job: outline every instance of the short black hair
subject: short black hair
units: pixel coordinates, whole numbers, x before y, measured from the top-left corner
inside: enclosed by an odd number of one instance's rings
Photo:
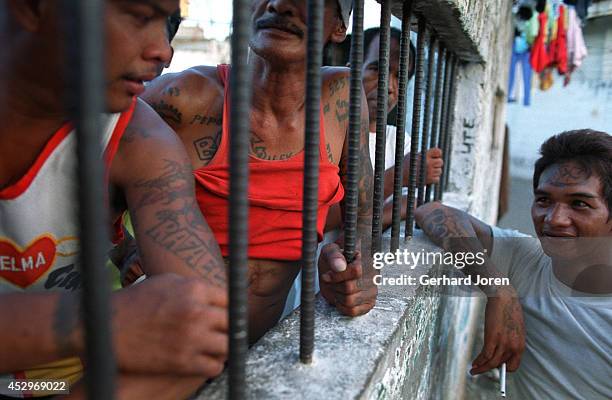
[[[590,129],[582,129],[563,132],[550,138],[542,144],[540,151],[541,157],[536,161],[533,179],[533,186],[534,190],[538,187],[540,177],[544,170],[551,165],[571,161],[576,162],[590,173],[596,173],[600,180],[602,185],[603,196],[607,202],[608,212],[612,211],[612,136],[607,133]]]
[[[172,42],[176,34],[183,19],[181,15],[181,10],[179,9],[167,18],[167,28],[169,40],[169,42]]]
[[[380,27],[374,27],[368,29],[364,31],[364,61],[366,57],[371,44],[376,37],[380,36]],[[416,50],[411,40],[410,42],[410,55],[409,74],[408,79],[411,80],[415,73]],[[395,27],[391,27],[390,35],[391,39],[396,39],[401,44],[401,31]]]

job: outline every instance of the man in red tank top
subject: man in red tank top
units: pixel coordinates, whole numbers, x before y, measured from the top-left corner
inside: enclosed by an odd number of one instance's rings
[[[128,208],[134,221],[144,270],[151,278],[136,287],[122,290],[112,295],[114,351],[120,372],[117,397],[133,399],[168,399],[185,398],[207,379],[221,373],[227,351],[227,316],[226,275],[219,249],[209,228],[195,204],[192,168],[183,147],[174,134],[150,107],[134,97],[144,92],[143,82],[154,78],[159,67],[169,62],[171,55],[165,22],[179,7],[179,0],[118,1],[106,0],[104,4],[106,56],[106,105],[109,113],[122,113],[105,153],[108,171],[111,214],[115,218]],[[16,215],[4,213],[29,194],[26,180],[36,181],[37,168],[45,164],[48,153],[55,154],[63,148],[56,143],[59,131],[73,136],[71,129],[59,129],[69,120],[64,105],[66,59],[59,50],[68,43],[62,39],[62,24],[72,16],[61,15],[58,0],[0,2],[0,40],[3,44],[3,54],[0,58],[0,222],[0,260],[13,259],[32,251],[32,246],[17,244],[26,227],[6,223]],[[48,273],[31,280],[16,280],[3,269],[0,275],[0,375],[27,376],[29,370],[45,371],[41,366],[67,359],[73,360],[83,356],[85,347],[79,311],[80,298],[79,285],[54,284]],[[179,237],[189,237],[190,243],[199,242],[197,257],[174,244]],[[71,183],[72,171],[54,171],[58,181]],[[84,398],[83,387],[77,385],[71,388],[71,398]],[[25,212],[29,215],[39,212],[34,203]],[[35,199],[41,205],[50,200],[44,197]],[[53,260],[60,250],[53,245]],[[57,209],[66,210],[66,204],[56,204]],[[65,152],[65,159],[73,158],[73,153]],[[64,224],[77,224],[68,217]]]
[[[305,0],[252,0],[253,34],[250,43],[253,71],[253,103],[251,113],[251,134],[250,165],[252,178],[249,192],[250,200],[249,297],[251,317],[249,322],[251,341],[255,340],[277,322],[294,279],[300,269],[301,185],[302,168],[300,162],[304,145],[307,9]],[[198,202],[226,256],[228,173],[227,169],[228,101],[228,66],[198,66],[177,74],[164,75],[152,83],[143,97],[179,135],[190,157],[196,176]],[[368,112],[364,96],[362,102],[362,132],[360,153],[358,230],[361,238],[361,253],[349,266],[340,251],[342,240],[325,248],[319,261],[320,280],[323,296],[342,313],[353,316],[364,314],[374,306],[378,289],[373,285],[371,262],[362,262],[361,256],[370,254],[372,174],[368,144]],[[349,101],[349,68],[324,67],[322,71],[321,128],[321,171],[318,228],[321,236],[328,208],[343,198],[341,183],[345,183],[346,171]],[[339,43],[345,39],[351,1],[325,0],[324,41]]]

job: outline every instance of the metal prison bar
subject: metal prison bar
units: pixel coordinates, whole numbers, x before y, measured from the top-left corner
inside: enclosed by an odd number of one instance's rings
[[[98,138],[101,127],[101,117],[104,107],[103,50],[99,44],[103,41],[103,21],[99,18],[103,10],[103,0],[90,0],[86,2],[80,1],[65,1],[60,4],[65,14],[73,17],[67,19],[65,33],[67,42],[74,40],[71,46],[67,46],[68,65],[67,76],[72,76],[67,98],[67,109],[75,123],[77,135],[79,223],[80,247],[80,261],[82,277],[82,305],[85,331],[86,359],[89,360],[85,374],[86,389],[88,399],[110,399],[114,398],[116,369],[112,349],[110,319],[110,286],[99,283],[108,282],[107,271],[104,264],[108,234],[106,222],[107,216],[99,205],[104,203],[105,199],[101,143]]]
[[[440,114],[442,98],[443,82],[444,73],[443,68],[444,70],[445,49],[442,42],[438,41],[438,46],[435,89],[434,100],[434,106],[432,118],[432,126],[429,147],[434,148],[438,146],[438,134],[440,126]],[[426,186],[425,201],[429,203],[432,199],[433,189],[433,185],[431,184]]]
[[[322,41],[323,31],[324,0],[308,0],[308,41],[306,101],[305,147],[304,196],[302,251],[302,283],[301,306],[300,343],[300,359],[302,363],[311,363],[314,349],[314,310],[315,294],[317,233],[318,184],[319,174],[319,145],[320,119],[319,115],[321,92],[321,72],[323,49]]]
[[[411,138],[411,144],[410,171],[409,175],[407,207],[405,225],[405,238],[409,239],[413,237],[414,217],[414,210],[416,192],[417,176],[417,157],[419,141],[421,132],[421,113],[424,72],[425,38],[426,25],[424,18],[419,18],[418,25],[416,68],[413,108]]]
[[[246,397],[246,372],[245,361],[248,348],[248,223],[231,223],[231,221],[248,221],[248,158],[250,139],[251,73],[247,60],[250,31],[250,0],[233,0],[233,31],[231,39],[231,54],[232,60],[231,83],[230,136],[230,199],[229,221],[229,324],[230,331],[228,393],[229,399],[241,399]]]
[[[444,154],[444,151],[448,137],[447,132],[449,106],[450,104],[449,99],[451,75],[451,60],[452,54],[447,49],[445,56],[445,62],[444,85],[442,101],[442,108],[440,120],[440,125],[441,123],[439,134],[438,143]],[[435,193],[434,200],[438,201],[442,200],[443,187],[442,186],[442,179],[435,186]]]
[[[390,43],[391,0],[382,0],[381,5],[380,40],[378,86],[376,133],[376,142],[374,176],[373,212],[372,231],[372,253],[380,252],[382,245],[382,218],[384,202],[384,183],[385,161],[386,135],[388,99]]]
[[[404,132],[406,123],[407,93],[407,88],[410,62],[409,58],[410,54],[410,31],[413,1],[411,0],[403,4],[402,21],[402,29],[400,47],[399,93],[398,98],[397,112],[398,116],[397,123],[397,132]],[[394,185],[391,240],[390,251],[394,252],[399,248],[399,244],[401,216],[403,170],[402,166],[404,157],[403,151],[405,142],[405,135],[396,135],[396,145],[394,175]]]
[[[435,46],[436,42],[433,33],[430,35],[429,44],[427,74],[424,113],[423,137],[421,143],[421,160],[419,173],[417,206],[422,206],[425,202],[425,196],[427,161],[425,155],[430,145],[431,129],[432,125],[431,116],[432,93],[434,82],[434,70]]]
[[[362,73],[364,46],[363,39],[364,0],[354,0],[352,37],[350,57],[351,70],[350,81],[349,136],[349,153],[348,158],[347,185],[345,189],[345,206],[344,255],[347,261],[352,262],[355,256],[358,197],[358,174],[360,138],[361,134],[361,110]]]

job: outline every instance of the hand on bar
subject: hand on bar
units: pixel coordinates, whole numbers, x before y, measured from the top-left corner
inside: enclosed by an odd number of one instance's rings
[[[364,273],[362,262],[361,252],[357,250],[355,260],[348,265],[339,245],[335,243],[331,243],[323,247],[319,261],[319,270],[321,293],[328,303],[336,307],[342,314],[354,317],[365,314],[371,310],[375,304],[378,290],[371,277]]]

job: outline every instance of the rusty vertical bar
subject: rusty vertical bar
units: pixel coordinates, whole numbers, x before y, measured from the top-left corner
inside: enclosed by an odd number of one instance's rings
[[[444,149],[447,137],[446,136],[446,126],[449,102],[450,85],[451,65],[450,61],[451,53],[447,48],[445,55],[444,62],[445,66],[444,81],[444,87],[442,97],[442,107],[440,119],[440,128],[438,142],[440,148]],[[442,175],[440,182],[435,185],[435,193],[434,198],[437,202],[442,200],[442,181],[444,177]]]
[[[449,98],[449,107],[447,112],[446,133],[446,137],[445,146],[443,150],[444,170],[443,168],[442,183],[443,187],[442,192],[446,190],[448,186],[450,171],[453,136],[453,129],[456,89],[456,82],[459,60],[457,56],[453,55],[451,66],[451,76]]]
[[[321,77],[324,4],[324,0],[308,0],[308,7],[307,82],[305,111],[306,115],[305,134],[304,197],[302,261],[301,321],[300,328],[300,359],[302,363],[311,363],[314,349],[314,312],[315,290],[315,260],[317,244],[317,220],[319,165],[319,148]]]
[[[410,60],[410,38],[413,1],[409,0],[403,4],[402,23],[402,30],[400,46],[399,90],[397,109],[397,116],[396,145],[394,175],[394,188],[393,201],[392,224],[391,242],[390,251],[395,252],[399,247],[401,216],[402,193],[404,149],[405,145],[405,133],[407,102],[407,89],[409,76]]]
[[[70,15],[66,20],[67,76],[71,77],[68,83],[67,107],[76,127],[78,168],[76,172],[78,179],[78,202],[80,251],[79,260],[82,276],[82,303],[86,346],[85,357],[88,361],[85,373],[87,399],[114,399],[116,368],[112,347],[110,296],[110,281],[105,264],[108,237],[106,207],[100,207],[105,201],[104,167],[102,160],[103,149],[99,138],[102,131],[102,115],[105,103],[104,76],[104,37],[103,2],[102,0],[91,0],[87,2],[64,1],[62,5],[64,15]]]
[[[432,121],[431,111],[434,74],[435,40],[433,32],[430,37],[428,53],[428,63],[426,89],[424,112],[423,135],[421,146],[421,160],[419,173],[417,206],[423,205],[425,201],[426,175],[427,167],[426,154],[430,144]]]
[[[350,85],[349,135],[349,149],[347,173],[347,187],[345,188],[344,255],[348,262],[352,262],[355,256],[358,196],[359,162],[369,162],[369,160],[359,160],[361,129],[366,127],[361,127],[362,67],[363,63],[364,39],[363,34],[364,0],[355,0],[354,3],[350,61],[351,66]]]
[[[417,50],[416,67],[415,84],[413,106],[413,115],[411,133],[411,149],[410,166],[408,186],[408,193],[405,228],[405,239],[411,239],[414,227],[414,209],[416,197],[417,173],[417,155],[419,148],[419,141],[421,134],[421,111],[423,92],[425,40],[426,22],[422,15],[420,16],[418,26]]]
[[[230,80],[231,84],[230,133],[230,168],[229,253],[229,311],[230,333],[228,391],[228,398],[233,400],[246,398],[246,355],[248,348],[248,183],[249,176],[248,158],[250,139],[251,82],[252,74],[247,61],[250,32],[250,2],[246,0],[234,0],[231,45],[231,58],[232,66]]]
[[[378,89],[377,108],[376,139],[374,178],[373,210],[372,233],[372,253],[381,252],[382,242],[382,219],[384,200],[384,183],[385,161],[386,136],[388,105],[388,100],[390,41],[391,0],[382,0],[381,5],[380,40],[379,63]]]
[[[434,148],[438,147],[438,139],[440,124],[440,113],[441,109],[444,71],[445,50],[442,42],[439,40],[438,47],[437,57],[436,80],[435,93],[433,114],[432,121],[432,125],[429,148]],[[425,197],[425,202],[430,202],[432,199],[433,189],[433,185],[427,185]]]

